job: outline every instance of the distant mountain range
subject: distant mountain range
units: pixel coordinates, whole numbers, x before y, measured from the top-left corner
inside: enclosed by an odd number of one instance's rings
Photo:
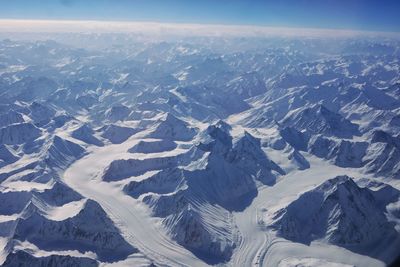
[[[399,256],[400,233],[400,42],[392,39],[340,38],[253,38],[195,37],[164,41],[144,41],[138,35],[108,34],[106,38],[122,38],[119,45],[84,48],[53,41],[0,41],[0,263],[4,266],[366,266],[385,266]],[[106,37],[93,35],[93,41]]]

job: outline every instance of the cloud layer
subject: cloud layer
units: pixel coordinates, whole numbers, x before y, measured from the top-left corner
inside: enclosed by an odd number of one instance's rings
[[[296,28],[274,27],[253,26],[245,25],[226,25],[194,24],[163,23],[151,22],[115,21],[95,21],[61,20],[8,20],[4,19],[0,21],[0,32],[36,33],[135,33],[153,35],[169,35],[204,36],[245,36],[250,37],[287,36],[332,37],[376,36],[398,37],[399,33],[388,33],[347,30],[329,29]]]

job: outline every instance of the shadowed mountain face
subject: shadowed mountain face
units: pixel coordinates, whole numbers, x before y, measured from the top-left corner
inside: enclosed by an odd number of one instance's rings
[[[274,221],[271,227],[277,230],[284,237],[297,242],[308,243],[314,240],[323,238],[331,243],[339,245],[349,245],[375,242],[386,235],[395,235],[394,224],[388,222],[384,213],[380,208],[382,204],[374,195],[374,192],[366,188],[360,188],[352,179],[347,176],[339,176],[325,182],[316,188],[304,193],[296,200],[291,203],[286,207],[276,212],[274,216]],[[389,203],[383,203],[384,206]]]
[[[360,37],[349,38],[207,37],[174,36],[162,40],[134,34],[76,34],[45,35],[57,41],[30,41],[0,40],[0,266],[101,266],[111,264],[118,266],[201,266],[209,265],[248,266],[256,265],[289,266],[300,264],[311,266],[343,264],[347,266],[384,266],[395,259],[400,242],[400,204],[399,200],[400,158],[400,44],[398,40]],[[88,38],[92,41],[88,47],[75,45]]]

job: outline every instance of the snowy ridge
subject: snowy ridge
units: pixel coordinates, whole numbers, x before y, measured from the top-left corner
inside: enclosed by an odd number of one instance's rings
[[[71,213],[68,215],[55,211],[50,215],[40,202],[30,202],[22,214],[22,219],[18,221],[13,234],[13,238],[30,241],[44,249],[48,248],[57,249],[77,249],[83,251],[94,251],[101,260],[112,261],[126,256],[135,251],[132,247],[123,240],[119,233],[105,213],[98,204],[88,199],[81,207],[76,206],[71,210],[70,204],[65,205],[61,208],[68,208]],[[31,225],[39,226],[33,230]],[[60,219],[60,221],[54,221],[55,218]]]
[[[188,124],[169,113],[167,113],[164,118],[160,121],[152,133],[147,137],[154,138],[166,139],[175,140],[186,141],[190,140],[194,137],[195,133],[195,129],[188,127]]]
[[[85,124],[80,127],[72,132],[71,135],[74,138],[82,141],[88,144],[94,144],[92,145],[102,146],[104,145],[99,139],[94,136],[95,133],[93,129],[89,126]]]
[[[110,125],[104,126],[103,128],[99,130],[99,131],[103,132],[101,136],[107,139],[112,143],[114,144],[118,144],[122,143],[128,139],[131,136],[137,132],[137,130],[128,127],[124,127],[112,124]]]
[[[2,144],[10,144],[8,145],[21,144],[26,143],[35,139],[39,137],[41,133],[41,130],[34,126],[33,124],[29,123],[18,123],[20,124],[15,124],[0,128],[0,139]]]
[[[0,264],[7,266],[276,266],[386,266],[397,257],[400,244],[400,86],[399,40],[355,36],[335,39],[329,38],[225,37],[219,36],[190,37],[176,36],[151,38],[135,34],[109,33],[105,34],[77,33],[67,35],[39,34],[40,40],[22,41],[6,36],[0,44]]]
[[[338,114],[331,111],[322,105],[316,105],[316,106],[304,108],[300,108],[300,110],[294,110],[288,113],[281,123],[284,125],[290,126],[301,129],[305,129],[313,133],[319,133],[328,136],[332,135],[343,138],[350,138],[354,135],[358,135],[358,126],[354,124],[342,117]]]
[[[303,194],[296,200],[292,202],[287,206],[269,215],[266,219],[273,221],[264,223],[278,231],[278,234],[288,239],[298,242],[308,243],[313,240],[318,239],[324,239],[333,244],[348,245],[365,245],[380,239],[382,236],[395,234],[394,225],[388,222],[384,213],[379,207],[378,200],[374,198],[374,194],[367,188],[360,188],[352,179],[347,176],[339,176],[325,182],[314,189]]]
[[[229,225],[220,225],[216,222],[210,224],[206,222],[210,219],[216,220],[215,213],[219,216],[224,213],[230,218],[229,210],[241,210],[247,206],[257,193],[257,182],[273,185],[275,177],[271,170],[277,175],[285,173],[276,164],[267,158],[261,147],[260,141],[246,132],[234,142],[229,132],[231,127],[223,122],[218,122],[199,134],[199,138],[203,141],[194,149],[205,155],[199,162],[196,155],[193,162],[189,163],[190,168],[179,168],[170,166],[154,175],[140,181],[133,181],[124,187],[125,192],[135,198],[145,195],[142,200],[152,208],[154,216],[166,218],[162,221],[172,238],[185,247],[192,251],[207,262],[223,262],[229,260],[235,246],[233,241],[236,237],[235,225],[232,219],[224,219]],[[185,153],[178,156],[180,158],[191,157],[192,153]],[[231,236],[230,241],[226,240],[227,236]],[[140,171],[136,164],[135,171]],[[231,231],[222,235],[227,229]],[[153,162],[152,166],[158,166]],[[205,210],[211,210],[204,214]],[[109,168],[107,173],[111,173]]]
[[[128,152],[133,153],[143,153],[145,154],[150,153],[154,153],[173,150],[177,147],[177,145],[174,141],[166,140],[158,140],[156,141],[141,141],[136,145],[129,149]]]

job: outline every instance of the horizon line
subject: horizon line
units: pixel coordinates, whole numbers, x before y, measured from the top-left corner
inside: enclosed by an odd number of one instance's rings
[[[400,37],[400,32],[378,31],[343,29],[276,26],[253,25],[247,24],[221,24],[165,22],[150,21],[112,20],[88,20],[62,19],[58,20],[54,19],[14,19],[0,18],[0,33],[116,33],[137,33],[153,35],[178,35],[201,36],[233,36],[256,37],[281,36],[290,37],[302,36],[305,37],[352,37],[356,36],[373,37]]]

